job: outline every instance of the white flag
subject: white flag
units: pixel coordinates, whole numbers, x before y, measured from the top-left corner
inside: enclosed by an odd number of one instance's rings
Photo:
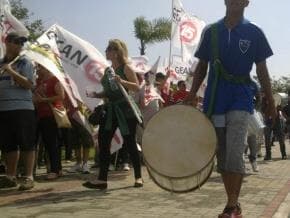
[[[173,0],[172,17],[171,43],[172,47],[174,47],[181,50],[182,60],[185,62],[189,61],[192,57],[195,46],[199,43],[202,31],[205,25],[205,22],[201,20],[196,17],[191,15],[184,10],[182,4],[179,0]]]
[[[102,87],[100,82],[102,77],[104,73],[104,70],[109,64],[102,54],[92,45],[88,42],[82,39],[58,25],[53,25],[41,36],[37,40],[38,44],[49,47],[53,50],[55,54],[59,56],[60,60],[65,72],[70,76],[76,85],[78,90],[73,88],[73,93],[76,98],[87,105],[91,111],[99,103],[100,99],[92,98],[88,98],[86,95],[86,91],[93,89],[98,92],[102,90]],[[79,92],[80,96],[77,96]]]
[[[132,68],[135,71],[133,72],[144,74],[150,70],[150,66],[148,64],[148,60],[149,60],[147,56],[141,55],[143,56],[138,56],[132,57],[131,56],[130,61],[129,63]]]
[[[27,37],[29,34],[28,30],[26,28],[18,19],[14,17],[11,13],[10,5],[8,0],[0,0],[0,41],[1,39],[0,46],[0,57],[1,59],[4,55],[5,54],[4,41],[8,33],[15,32],[18,34],[18,35]]]
[[[181,44],[180,43],[180,35],[179,24],[185,12],[183,8],[183,6],[180,0],[173,0],[172,11],[172,19],[171,36],[171,41],[172,45],[178,48],[180,48]]]
[[[205,26],[205,22],[201,20],[194,16],[188,15],[190,14],[185,13],[181,20],[180,25],[179,23],[180,34],[180,38],[182,54],[182,58],[184,62],[187,62],[192,59],[194,50],[195,48],[198,44],[200,40],[202,31]]]
[[[26,49],[22,51],[22,55],[23,54],[27,56],[36,63],[41,65],[51,72],[60,82],[64,89],[69,99],[71,104],[75,107],[78,107],[78,104],[72,92],[72,87],[73,83],[70,78],[69,75],[64,72],[63,67],[62,67],[58,57],[50,50],[44,48],[36,45],[29,45],[24,48]]]

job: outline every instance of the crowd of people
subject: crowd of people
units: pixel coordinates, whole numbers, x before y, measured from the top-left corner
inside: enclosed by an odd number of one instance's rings
[[[141,164],[141,154],[138,148],[141,141],[143,131],[151,117],[164,107],[180,103],[194,105],[204,112],[214,125],[218,140],[217,149],[217,171],[221,174],[227,196],[226,205],[219,217],[242,217],[241,205],[238,200],[245,171],[244,155],[249,147],[249,160],[254,172],[258,172],[257,156],[261,154],[261,143],[265,145],[265,161],[272,160],[271,149],[274,139],[279,141],[282,161],[287,159],[285,140],[290,134],[290,91],[288,91],[288,105],[275,105],[272,92],[266,61],[273,53],[267,40],[261,29],[244,18],[244,10],[249,4],[249,0],[226,0],[226,17],[205,29],[199,46],[195,54],[199,61],[193,73],[194,77],[191,87],[187,87],[186,83],[183,79],[174,84],[170,82],[170,72],[148,72],[144,74],[135,72],[129,63],[127,45],[119,39],[110,40],[106,49],[106,57],[111,63],[111,67],[106,68],[101,83],[104,91],[87,93],[87,98],[101,98],[104,103],[103,112],[100,118],[95,162],[99,168],[98,175],[83,183],[84,188],[107,190],[109,167],[113,159],[110,150],[111,141],[118,127],[123,139],[122,152],[118,155],[123,158],[124,170],[130,170],[129,163],[133,166],[135,180],[133,186],[137,188],[143,187]],[[72,159],[71,151],[73,148],[77,163],[69,169],[67,173],[90,173],[88,163],[89,153],[94,144],[93,138],[85,128],[72,118],[69,108],[67,112],[71,122],[71,128],[59,129],[52,108],[65,108],[67,96],[61,84],[53,73],[40,64],[34,64],[24,56],[18,57],[22,47],[27,39],[11,32],[6,38],[6,55],[1,62],[0,89],[0,146],[2,159],[5,160],[4,168],[6,176],[0,177],[0,188],[18,187],[17,168],[20,158],[24,168],[19,190],[28,190],[34,187],[35,165],[45,159],[47,171],[47,180],[53,180],[63,175],[60,143],[66,145],[66,159]],[[261,118],[252,115],[261,112],[263,126],[256,132],[249,128],[249,120]],[[208,77],[207,87],[203,98],[196,95],[207,73]],[[251,79],[250,74],[253,64],[255,64],[259,85]],[[143,117],[143,122],[139,123],[135,115]],[[122,86],[129,95],[127,99],[122,90]],[[46,150],[44,156],[41,150]],[[264,143],[260,139],[264,139]]]
[[[82,125],[72,118],[72,114],[67,106],[67,113],[70,118],[71,128],[59,128],[55,119],[52,108],[61,108],[66,107],[67,96],[61,84],[53,73],[40,64],[34,63],[24,56],[18,60],[18,55],[27,39],[13,33],[6,37],[6,55],[2,64],[4,72],[1,76],[1,94],[0,98],[1,104],[1,129],[5,133],[0,142],[1,146],[2,172],[6,171],[6,176],[0,179],[0,188],[17,187],[17,176],[24,176],[19,187],[20,190],[28,190],[34,187],[34,180],[35,166],[45,163],[47,171],[46,180],[53,180],[63,175],[62,164],[62,149],[61,145],[65,145],[65,159],[69,161],[72,157],[72,149],[77,162],[66,172],[71,173],[79,172],[86,173],[90,172],[88,164],[89,153],[94,144],[92,137],[88,131]],[[135,187],[142,187],[142,183],[140,153],[137,148],[135,135],[141,144],[142,128],[137,128],[137,122],[131,109],[118,88],[113,90],[106,73],[101,81],[104,88],[103,93],[90,93],[87,97],[103,97],[106,107],[106,112],[99,125],[98,144],[96,151],[96,165],[100,167],[99,178],[86,182],[84,186],[96,188],[102,188],[107,187],[106,183],[110,164],[113,157],[110,153],[110,142],[117,127],[119,127],[124,141],[123,147],[118,154],[124,165],[124,170],[129,170],[129,156],[135,172]],[[165,92],[163,88],[169,76],[162,73],[153,76],[155,81],[149,81],[149,76],[152,72],[144,74],[136,74],[128,64],[128,53],[125,43],[117,39],[110,41],[106,51],[107,59],[112,61],[112,66],[116,73],[116,78],[134,98],[136,104],[141,110],[144,120],[143,125],[164,106],[180,102],[186,97],[187,93],[184,80],[178,82],[176,91]],[[136,134],[136,129],[141,130]]]

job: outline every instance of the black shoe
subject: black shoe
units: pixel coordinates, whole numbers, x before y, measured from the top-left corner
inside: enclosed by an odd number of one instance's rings
[[[273,159],[269,156],[265,156],[264,159],[265,161],[269,161]]]
[[[287,160],[288,159],[287,155],[283,155],[282,158],[282,160]]]
[[[6,172],[6,167],[5,166],[1,164],[0,167],[0,174],[5,174]]]
[[[99,183],[95,184],[90,182],[91,181],[88,181],[82,184],[82,185],[87,188],[94,189],[104,190],[107,189],[107,183]]]
[[[134,183],[134,187],[137,188],[143,187],[143,180],[141,179],[142,180],[138,180]]]
[[[17,187],[17,182],[16,178],[11,179],[6,176],[5,176],[1,178],[0,181],[0,189],[4,188],[8,188]]]

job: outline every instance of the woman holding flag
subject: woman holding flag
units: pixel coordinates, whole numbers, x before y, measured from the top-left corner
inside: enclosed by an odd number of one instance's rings
[[[141,175],[141,168],[139,152],[138,151],[135,137],[136,133],[137,120],[134,111],[135,107],[133,99],[129,104],[122,91],[123,86],[128,92],[128,90],[136,92],[140,89],[136,74],[135,73],[128,64],[128,51],[125,43],[117,39],[109,40],[109,44],[106,50],[106,58],[112,62],[112,68],[108,67],[105,72],[101,82],[103,86],[103,91],[99,93],[94,92],[86,94],[88,97],[99,98],[103,98],[105,102],[105,113],[100,122],[98,138],[99,150],[100,169],[98,178],[85,182],[83,186],[94,189],[107,189],[107,184],[108,170],[110,162],[110,144],[117,128],[119,128],[124,140],[123,146],[126,146],[130,156],[134,168],[135,182],[134,187],[143,187],[143,181]]]

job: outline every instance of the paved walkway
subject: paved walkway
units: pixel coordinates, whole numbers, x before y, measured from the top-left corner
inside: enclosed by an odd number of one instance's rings
[[[132,217],[143,218],[164,217],[168,218],[173,217],[177,218],[182,217],[217,217],[217,214],[221,212],[225,203],[225,192],[220,178],[218,174],[214,172],[204,186],[199,190],[193,192],[182,194],[178,194],[170,193],[161,189],[152,182],[149,178],[145,167],[143,167],[143,174],[145,183],[143,188],[136,189],[132,187],[134,182],[132,174],[132,169],[129,173],[116,171],[110,173],[109,188],[107,191],[98,191],[85,189],[81,185],[83,181],[93,176],[93,174],[88,175],[74,174],[66,174],[61,178],[52,182],[45,181],[43,173],[44,169],[38,170],[39,175],[36,179],[37,181],[36,186],[33,190],[25,192],[20,192],[14,189],[6,190],[0,190],[0,218],[7,218],[29,217],[34,218],[68,218],[73,217],[84,218],[95,217],[104,218],[109,217],[128,218]],[[287,217],[290,212],[290,160],[281,160],[279,152],[279,145],[273,146],[273,161],[266,162],[259,158],[260,173],[253,173],[250,169],[244,181],[240,199],[243,210],[243,214],[245,218],[255,218],[259,217],[266,218],[272,217],[281,218]],[[290,155],[290,145],[287,143],[287,149]],[[250,168],[248,161],[246,166]]]

